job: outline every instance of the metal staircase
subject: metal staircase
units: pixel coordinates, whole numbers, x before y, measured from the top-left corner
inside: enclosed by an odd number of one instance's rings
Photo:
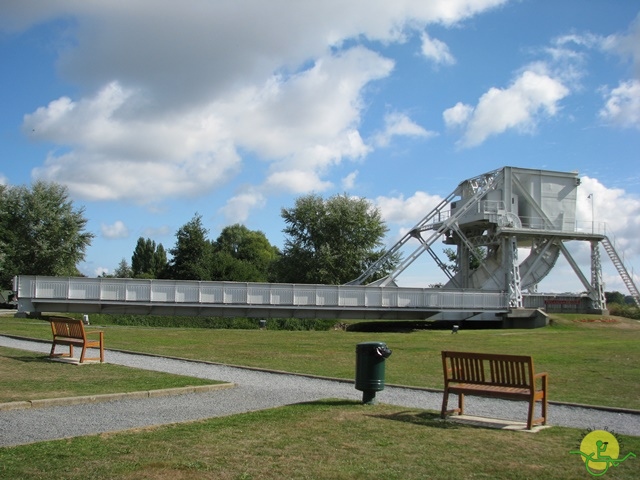
[[[603,246],[627,287],[637,306],[640,307],[640,294],[632,278],[623,262],[612,243],[606,235],[602,240]]]

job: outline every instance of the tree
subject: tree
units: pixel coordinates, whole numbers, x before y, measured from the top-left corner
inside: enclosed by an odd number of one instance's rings
[[[122,258],[118,266],[114,271],[114,275],[112,275],[116,278],[132,278],[133,274],[132,270],[125,258]]]
[[[157,245],[156,250],[154,254],[154,278],[166,278],[168,267],[167,254],[162,244],[161,243]]]
[[[156,246],[156,242],[148,238],[146,239],[140,237],[137,242],[135,249],[132,256],[131,267],[133,277],[138,278],[161,278],[166,269],[167,263],[166,253],[161,243]]]
[[[278,276],[280,281],[302,283],[343,284],[357,277],[384,254],[383,239],[388,230],[377,208],[373,207],[366,199],[349,197],[345,194],[333,196],[326,201],[317,195],[311,194],[297,199],[293,208],[289,209],[282,208],[281,214],[286,224],[284,231],[286,236],[284,250],[278,265]],[[394,267],[398,260],[397,256],[391,259],[376,275],[373,280],[383,277]]]
[[[487,247],[477,246],[473,250],[469,252],[468,259],[468,266],[470,271],[475,271],[482,265],[488,254]],[[453,248],[446,248],[442,251],[449,259],[450,263],[447,267],[451,273],[456,274],[460,269],[460,263],[458,258],[458,254]]]
[[[612,291],[614,292],[605,292],[605,297],[607,305],[615,303],[621,305],[625,305],[626,301],[625,300],[625,296],[621,293],[617,291]]]
[[[211,244],[207,239],[208,230],[203,227],[201,215],[195,214],[193,218],[179,229],[176,234],[176,245],[169,251],[173,257],[169,266],[171,278],[181,280],[210,280],[210,269],[212,248]]]
[[[272,280],[272,267],[279,255],[278,249],[270,244],[263,232],[250,230],[242,225],[236,224],[224,228],[218,238],[213,244],[212,279],[217,280],[264,282]]]
[[[68,276],[79,275],[77,264],[85,258],[85,252],[94,237],[92,233],[84,231],[88,220],[84,217],[84,208],[75,208],[69,197],[66,187],[53,183],[38,181],[32,185],[30,189],[24,186],[3,186],[0,190],[0,283],[3,287],[10,288],[12,278],[16,275],[37,275]]]

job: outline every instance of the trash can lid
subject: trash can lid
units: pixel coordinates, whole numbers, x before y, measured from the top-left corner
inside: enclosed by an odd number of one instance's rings
[[[371,348],[382,347],[386,347],[386,343],[384,342],[376,342],[372,341],[370,342],[362,342],[357,344],[356,347],[359,348],[365,348],[369,347]]]

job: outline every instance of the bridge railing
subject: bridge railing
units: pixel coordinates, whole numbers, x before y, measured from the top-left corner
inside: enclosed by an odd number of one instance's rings
[[[127,279],[27,276],[18,276],[14,281],[19,301],[28,301],[34,304],[40,301],[69,302],[145,304],[220,305],[267,306],[287,306],[329,308],[335,307],[354,308],[403,308],[467,310],[507,310],[508,302],[504,292],[487,292],[416,288],[365,286],[306,285],[298,284],[252,283]]]

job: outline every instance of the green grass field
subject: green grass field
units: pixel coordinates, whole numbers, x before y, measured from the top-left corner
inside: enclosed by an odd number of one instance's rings
[[[440,421],[436,412],[381,405],[364,406],[355,401],[328,400],[197,422],[68,439],[0,449],[0,479],[246,479],[538,479],[591,479],[580,456],[568,453],[577,448],[587,431],[555,427],[535,433],[501,431]],[[638,408],[640,327],[637,321],[586,316],[555,318],[553,326],[544,329],[463,331],[454,336],[447,331],[424,331],[409,333],[287,332],[115,327],[104,327],[107,348],[117,348],[353,379],[356,344],[362,341],[385,341],[394,352],[387,362],[387,383],[434,387],[443,386],[439,351],[451,349],[534,355],[538,369],[550,372],[551,399]],[[17,397],[68,395],[76,376],[107,376],[109,389],[124,389],[135,370],[113,365],[89,365],[80,367],[45,361],[45,355],[0,347],[0,390],[22,389]],[[640,470],[640,437],[617,435],[621,453],[633,452],[639,455],[609,469],[603,478],[636,479]],[[0,332],[50,340],[49,325],[41,321],[0,317]],[[55,382],[31,381],[39,375],[49,379],[58,370]],[[34,392],[36,383],[49,385],[49,390]],[[143,378],[136,388],[152,389]]]
[[[436,413],[382,405],[368,406],[341,400],[326,400],[234,416],[135,431],[75,438],[0,449],[0,479],[217,479],[221,480],[312,479],[385,479],[392,480],[431,479],[526,479],[565,480],[590,478],[580,457],[569,453],[578,446],[586,431],[555,427],[535,433],[513,432],[466,426],[439,420]],[[637,480],[640,459],[632,458],[609,470],[603,478]],[[640,437],[618,436],[623,452],[640,452]]]
[[[384,341],[394,352],[387,362],[386,383],[424,387],[443,388],[440,350],[453,350],[533,355],[537,370],[550,373],[550,400],[640,409],[640,321],[621,318],[580,315],[553,317],[553,326],[528,330],[461,330],[456,336],[447,331],[417,331],[410,333],[363,333],[339,331],[306,331],[302,332],[246,330],[219,330],[182,328],[104,327],[106,347],[218,362],[348,379],[353,379],[355,372],[355,345],[364,341]],[[46,321],[0,317],[0,334],[7,333],[50,340],[50,327]]]
[[[208,380],[137,369],[112,364],[88,364],[79,366],[49,361],[47,355],[8,348],[0,347],[0,403],[41,399],[131,392],[212,384],[221,383]]]

